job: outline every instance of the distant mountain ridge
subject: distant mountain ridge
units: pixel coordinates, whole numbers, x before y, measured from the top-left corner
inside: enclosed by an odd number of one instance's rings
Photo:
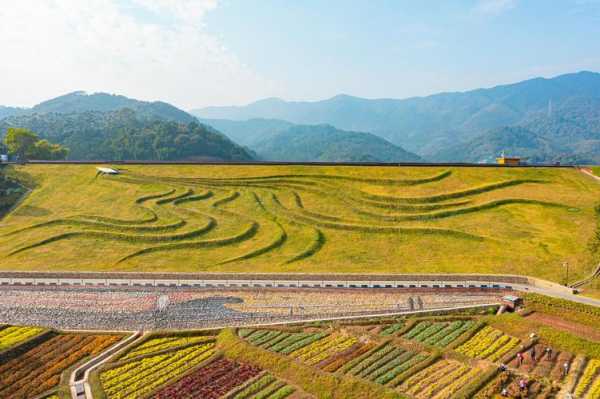
[[[283,120],[273,119],[252,119],[243,121],[239,121],[220,119],[205,119],[199,118],[200,122],[207,124],[226,134],[231,139],[239,144],[251,147],[258,143],[273,137],[282,132],[296,125]]]
[[[134,110],[140,118],[151,119],[159,119],[169,121],[175,121],[183,123],[190,123],[196,119],[192,115],[167,103],[159,101],[151,102],[132,99],[124,96],[105,93],[98,93],[88,94],[82,91],[76,91],[41,103],[26,111],[28,113],[77,113],[91,111],[108,112],[128,108]]]
[[[561,147],[561,136],[570,134],[569,147],[564,149],[565,153],[576,151],[577,145],[572,141],[595,140],[600,136],[598,118],[600,95],[600,73],[584,71],[555,77],[550,79],[536,78],[517,83],[464,92],[446,93],[400,100],[392,99],[378,99],[372,100],[344,95],[340,95],[327,100],[312,102],[289,102],[274,98],[262,100],[242,107],[208,107],[190,112],[201,118],[218,118],[236,120],[259,118],[280,119],[299,124],[330,124],[341,129],[373,133],[418,154],[426,159],[438,160],[448,155],[448,148],[462,144],[466,145],[491,130],[509,126],[521,126],[556,143]],[[465,160],[469,154],[456,152],[453,161]],[[544,133],[532,125],[545,126]],[[577,153],[570,154],[577,158]]]
[[[422,158],[370,133],[345,131],[337,129],[330,125],[295,125],[281,132],[256,143],[250,147],[263,159],[271,161],[282,161],[305,162],[311,161],[332,162],[423,162]]]

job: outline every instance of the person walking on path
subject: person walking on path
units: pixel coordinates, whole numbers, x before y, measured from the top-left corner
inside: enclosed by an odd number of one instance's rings
[[[551,360],[552,352],[552,348],[550,347],[546,347],[545,351],[547,358],[547,360]]]
[[[536,350],[534,345],[531,350],[531,356],[532,362],[535,362],[536,360]]]
[[[519,382],[519,386],[520,390],[524,391],[526,388],[527,384],[525,380],[526,379],[521,379]]]
[[[520,367],[522,366],[523,362],[523,355],[520,351],[518,354],[517,352],[517,358],[519,366]]]
[[[569,363],[567,362],[566,361],[563,365],[562,369],[563,373],[563,377],[564,379],[567,375],[569,371]]]

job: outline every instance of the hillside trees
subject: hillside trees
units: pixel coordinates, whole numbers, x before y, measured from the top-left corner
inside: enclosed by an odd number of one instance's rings
[[[41,160],[58,160],[65,159],[68,153],[68,149],[58,144],[53,144],[46,140],[41,140],[33,131],[23,128],[8,128],[4,139],[4,143],[10,155],[16,156],[22,160],[28,159]]]
[[[237,145],[222,134],[209,126],[195,122],[185,123],[155,119],[151,121],[132,109],[125,108],[117,111],[105,112],[90,111],[70,114],[59,113],[37,114],[7,118],[0,121],[0,135],[10,128],[25,128],[38,132],[42,138],[69,148],[68,158],[79,160],[156,160],[164,161],[213,159],[239,161],[250,161],[254,156],[246,149]]]

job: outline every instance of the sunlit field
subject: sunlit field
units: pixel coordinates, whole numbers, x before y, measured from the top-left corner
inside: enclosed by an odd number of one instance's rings
[[[597,218],[594,207],[600,203],[600,183],[574,169],[540,168],[288,166],[161,166],[125,165],[118,176],[97,176],[94,165],[30,165],[13,167],[8,172],[33,189],[20,205],[2,220],[0,228],[0,264],[3,269],[20,270],[122,271],[340,272],[383,273],[447,272],[510,273],[536,276],[562,282],[565,278],[564,262],[569,262],[570,282],[585,276],[595,265]]]

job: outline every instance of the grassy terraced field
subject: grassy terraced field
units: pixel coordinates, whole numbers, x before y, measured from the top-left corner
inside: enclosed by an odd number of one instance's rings
[[[0,225],[0,267],[5,269],[42,270],[322,272],[463,272],[528,274],[560,282],[563,278],[562,262],[569,261],[571,280],[585,277],[598,259],[596,204],[600,204],[600,183],[574,169],[532,168],[364,167],[334,166],[156,166],[126,165],[119,176],[97,176],[94,165],[28,165],[12,167],[8,171],[34,190]]]

